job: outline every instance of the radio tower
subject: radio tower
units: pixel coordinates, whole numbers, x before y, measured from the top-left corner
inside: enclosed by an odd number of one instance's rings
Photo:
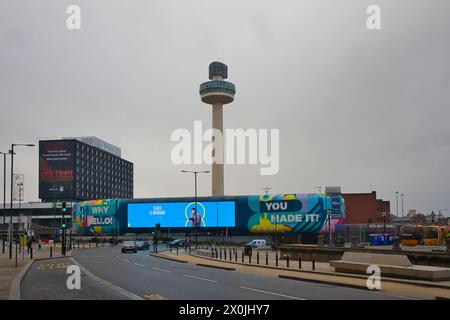
[[[212,105],[213,110],[212,115],[212,128],[218,130],[223,135],[223,105],[233,102],[235,93],[235,88],[234,84],[223,80],[228,77],[226,65],[220,62],[212,62],[209,66],[209,77],[210,81],[200,84],[200,93],[202,102]],[[213,147],[212,182],[212,196],[224,196],[224,177],[223,154],[223,138],[218,141],[213,138]],[[217,160],[221,163],[216,163],[214,160],[216,155],[218,155]]]

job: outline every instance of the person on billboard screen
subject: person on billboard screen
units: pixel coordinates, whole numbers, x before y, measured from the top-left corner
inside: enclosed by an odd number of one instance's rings
[[[197,211],[196,208],[192,208],[191,211],[191,217],[189,219],[192,225],[192,227],[197,228],[195,227],[200,227],[201,220],[201,216],[200,215]]]

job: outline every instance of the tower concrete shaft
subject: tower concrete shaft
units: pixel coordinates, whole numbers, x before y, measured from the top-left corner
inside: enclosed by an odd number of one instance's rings
[[[214,160],[218,160],[222,163],[213,162],[212,167],[212,196],[224,196],[224,176],[223,153],[224,148],[223,143],[223,139],[214,139],[213,144],[214,151],[213,158]],[[215,132],[219,131],[223,136],[223,103],[213,103],[212,124],[212,128],[215,129]],[[222,154],[219,157],[219,151]]]

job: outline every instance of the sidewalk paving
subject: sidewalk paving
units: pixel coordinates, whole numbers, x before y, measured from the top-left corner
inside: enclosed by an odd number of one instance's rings
[[[17,253],[17,268],[15,265],[15,245],[13,245],[12,255],[12,259],[9,259],[9,246],[6,242],[5,247],[5,253],[3,254],[1,250],[1,242],[0,245],[0,300],[6,300],[9,298],[9,294],[12,282],[14,278],[27,264],[31,260],[28,252],[27,254],[27,248],[21,248],[26,250]],[[43,245],[40,250],[37,245],[33,245],[33,259],[50,258],[50,245]],[[52,248],[53,257],[57,257],[61,256],[61,248],[58,244],[58,246]],[[65,254],[70,256],[70,250]]]
[[[167,251],[156,255],[164,256],[171,259],[194,264],[210,265],[216,267],[222,267],[229,268],[231,265],[235,270],[243,272],[256,273],[274,277],[287,276],[306,281],[324,281],[332,285],[344,284],[362,288],[366,288],[367,277],[338,274],[325,274],[325,270],[330,269],[329,264],[325,263],[316,263],[317,270],[322,272],[313,272],[310,266],[310,261],[306,262],[302,262],[302,271],[298,270],[288,270],[285,268],[267,268],[262,266],[261,263],[265,264],[265,259],[260,261],[260,266],[257,266],[252,257],[252,266],[247,263],[243,264],[238,256],[238,263],[235,262],[234,255],[232,262],[195,255],[190,255],[183,250],[179,250],[178,256],[175,251],[171,252]],[[438,297],[450,298],[450,290],[445,288],[425,287],[412,282],[404,283],[394,282],[381,278],[381,290],[386,293],[402,296],[411,296],[423,299],[434,299]],[[280,266],[285,266],[286,261],[282,260]],[[275,263],[268,263],[274,267]],[[249,257],[245,257],[247,261]]]

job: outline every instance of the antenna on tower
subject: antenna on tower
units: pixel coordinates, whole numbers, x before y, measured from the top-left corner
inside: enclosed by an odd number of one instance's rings
[[[269,190],[273,189],[270,187],[264,187],[260,189],[264,190],[266,195],[268,194]]]

